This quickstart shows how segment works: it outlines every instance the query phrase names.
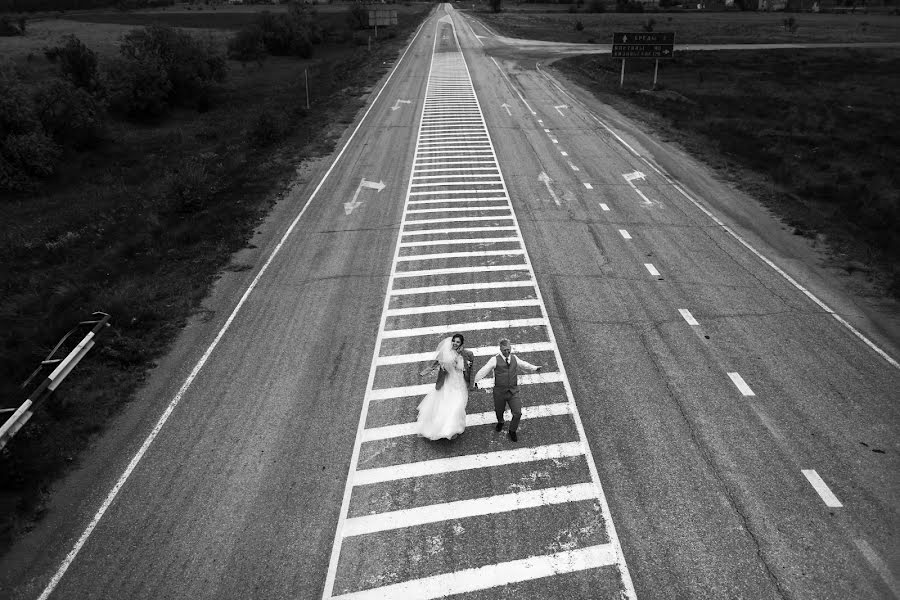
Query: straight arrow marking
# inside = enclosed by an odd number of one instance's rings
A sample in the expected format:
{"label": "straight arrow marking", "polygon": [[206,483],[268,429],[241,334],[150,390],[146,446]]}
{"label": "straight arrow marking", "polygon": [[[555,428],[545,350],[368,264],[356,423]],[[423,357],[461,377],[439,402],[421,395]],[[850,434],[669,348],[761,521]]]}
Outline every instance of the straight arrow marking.
{"label": "straight arrow marking", "polygon": [[562,206],[557,195],[553,190],[550,185],[553,181],[545,172],[541,172],[539,179],[542,183],[544,183],[557,206]]}

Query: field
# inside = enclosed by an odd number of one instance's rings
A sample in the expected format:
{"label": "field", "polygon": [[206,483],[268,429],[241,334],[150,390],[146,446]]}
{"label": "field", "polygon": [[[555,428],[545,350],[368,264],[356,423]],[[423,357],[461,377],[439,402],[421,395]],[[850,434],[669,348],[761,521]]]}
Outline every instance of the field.
{"label": "field", "polygon": [[[621,62],[606,55],[584,55],[553,62],[551,66],[592,91],[597,97],[683,147],[718,170],[722,176],[755,196],[798,233],[828,246],[834,264],[849,273],[862,272],[872,287],[865,293],[900,298],[900,159],[900,131],[896,128],[897,100],[900,95],[900,47],[886,48],[704,51],[690,52],[676,50],[675,59],[660,61],[658,87],[652,91],[654,60],[627,60],[624,89],[619,87]],[[882,14],[688,13],[605,14],[525,12],[513,7],[499,14],[482,12],[478,15],[502,34],[522,38],[611,44],[613,31],[641,31],[648,18],[655,21],[654,31],[676,31],[676,44],[755,43],[796,43],[900,42],[900,17]],[[782,26],[785,18],[794,18],[798,28],[792,34]],[[576,32],[574,23],[580,19],[584,29]]]}
{"label": "field", "polygon": [[[41,513],[50,482],[79,458],[79,453],[129,399],[149,369],[194,313],[233,253],[246,246],[258,223],[292,180],[304,159],[326,155],[364,102],[367,93],[391,65],[432,4],[397,5],[399,26],[379,32],[380,40],[367,50],[369,31],[347,32],[347,5],[321,6],[320,24],[346,41],[317,44],[312,58],[276,57],[245,63],[229,60],[227,80],[216,86],[209,106],[201,110],[180,108],[153,122],[110,119],[103,144],[91,151],[69,152],[59,173],[32,193],[0,198],[0,290],[0,395],[4,407],[16,407],[26,398],[18,387],[66,331],[98,309],[112,314],[111,327],[87,357],[0,454],[0,552]],[[58,73],[59,67],[44,58],[43,48],[61,44],[64,35],[75,34],[104,61],[118,53],[120,36],[136,27],[159,21],[186,28],[220,47],[259,10],[284,8],[263,6],[213,10],[72,13],[29,21],[26,36],[0,38],[0,55],[15,62],[24,80],[34,85]],[[310,109],[306,109],[305,73],[309,78]]]}

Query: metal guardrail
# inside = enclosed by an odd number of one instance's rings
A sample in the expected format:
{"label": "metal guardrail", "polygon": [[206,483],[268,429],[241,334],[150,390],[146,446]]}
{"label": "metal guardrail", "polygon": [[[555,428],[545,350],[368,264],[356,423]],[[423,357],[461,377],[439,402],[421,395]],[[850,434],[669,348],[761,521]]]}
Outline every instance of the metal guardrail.
{"label": "metal guardrail", "polygon": [[[0,412],[14,411],[12,416],[0,427],[0,449],[4,448],[8,442],[32,416],[36,405],[48,397],[58,386],[95,344],[95,339],[104,327],[108,326],[110,315],[102,312],[96,312],[91,316],[100,317],[94,320],[83,321],[67,333],[21,386],[25,390],[30,382],[47,366],[55,365],[53,371],[30,393],[28,397],[18,408],[0,409]],[[60,349],[67,339],[81,327],[86,325],[93,325],[92,329],[84,337],[64,358],[53,358],[54,354]]]}

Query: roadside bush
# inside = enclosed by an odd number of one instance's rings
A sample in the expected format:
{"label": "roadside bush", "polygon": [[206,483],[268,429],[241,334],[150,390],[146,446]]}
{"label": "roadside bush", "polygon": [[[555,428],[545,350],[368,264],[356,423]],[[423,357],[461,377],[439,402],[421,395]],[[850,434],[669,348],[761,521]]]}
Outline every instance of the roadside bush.
{"label": "roadside bush", "polygon": [[244,62],[253,61],[260,61],[266,56],[266,47],[263,32],[258,26],[255,25],[241,30],[228,42],[227,50],[229,58]]}
{"label": "roadside bush", "polygon": [[23,17],[19,17],[18,20],[9,15],[2,15],[0,18],[0,36],[4,37],[8,37],[25,35],[26,29],[26,19]]}
{"label": "roadside bush", "polygon": [[574,28],[577,31],[581,31],[585,28],[581,20],[580,19],[575,21]]}
{"label": "roadside bush", "polygon": [[793,34],[797,31],[799,25],[793,16],[783,19],[783,28]]}
{"label": "roadside bush", "polygon": [[105,108],[87,90],[75,86],[72,82],[60,79],[53,79],[41,85],[34,94],[34,110],[42,125],[43,130],[61,145],[81,149],[93,146],[101,139]]}
{"label": "roadside bush", "polygon": [[137,119],[156,118],[165,113],[169,107],[168,100],[172,86],[167,72],[158,58],[148,57],[142,61],[132,60],[116,57],[107,63],[107,80],[106,85],[109,95],[110,110]]}
{"label": "roadside bush", "polygon": [[0,173],[0,189],[11,191],[28,191],[33,187],[36,179],[49,177],[56,172],[62,153],[61,147],[50,137],[40,129],[36,129],[27,133],[7,135],[0,146],[0,155],[4,164]]}
{"label": "roadside bush", "polygon": [[320,43],[323,39],[323,31],[316,21],[314,13],[301,7],[292,6],[288,14],[274,14],[268,11],[263,11],[253,25],[262,31],[263,42],[268,53],[279,56],[298,56],[306,59],[313,55],[313,43]]}
{"label": "roadside bush", "polygon": [[606,9],[605,3],[601,0],[591,0],[587,8],[588,12],[593,13],[605,13]]}
{"label": "roadside bush", "polygon": [[201,108],[208,106],[212,83],[223,81],[227,73],[225,57],[218,53],[209,42],[196,39],[189,34],[166,26],[153,25],[127,33],[124,37],[120,49],[122,59],[112,62],[108,71],[111,106],[115,109],[136,118],[155,117],[163,114],[170,106],[191,106]]}
{"label": "roadside bush", "polygon": [[248,131],[248,137],[252,145],[257,148],[261,148],[269,146],[284,138],[287,134],[289,129],[287,120],[284,115],[277,114],[269,109],[264,109],[254,119]]}
{"label": "roadside bush", "polygon": [[644,8],[643,4],[634,0],[617,0],[616,11],[622,13],[644,13]]}
{"label": "roadside bush", "polygon": [[183,165],[167,174],[166,183],[170,202],[175,212],[188,213],[194,213],[207,207],[210,199],[218,190],[215,175],[208,170],[206,156],[190,157]]}
{"label": "roadside bush", "polygon": [[86,90],[91,93],[99,93],[101,89],[98,67],[97,55],[74,35],[67,35],[65,45],[47,49],[43,52],[47,58],[53,62],[59,62],[62,75],[77,87]]}
{"label": "roadside bush", "polygon": [[362,4],[356,3],[351,6],[347,13],[347,23],[350,28],[356,30],[361,30],[368,27],[368,11]]}
{"label": "roadside bush", "polygon": [[502,11],[502,0],[490,0],[490,5],[493,13],[498,13]]}
{"label": "roadside bush", "polygon": [[654,18],[649,18],[643,23],[642,27],[643,31],[648,32],[653,32],[656,23]]}

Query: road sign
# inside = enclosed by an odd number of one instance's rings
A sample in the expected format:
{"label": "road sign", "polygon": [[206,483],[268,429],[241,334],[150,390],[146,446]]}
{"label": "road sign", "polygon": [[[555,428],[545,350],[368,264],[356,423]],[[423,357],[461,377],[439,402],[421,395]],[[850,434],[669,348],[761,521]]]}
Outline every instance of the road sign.
{"label": "road sign", "polygon": [[649,58],[660,59],[673,58],[675,32],[625,32],[623,33],[614,33],[612,52],[612,58]]}
{"label": "road sign", "polygon": [[369,15],[369,26],[383,26],[396,25],[398,24],[397,15],[397,10],[387,9],[375,9],[368,11]]}

